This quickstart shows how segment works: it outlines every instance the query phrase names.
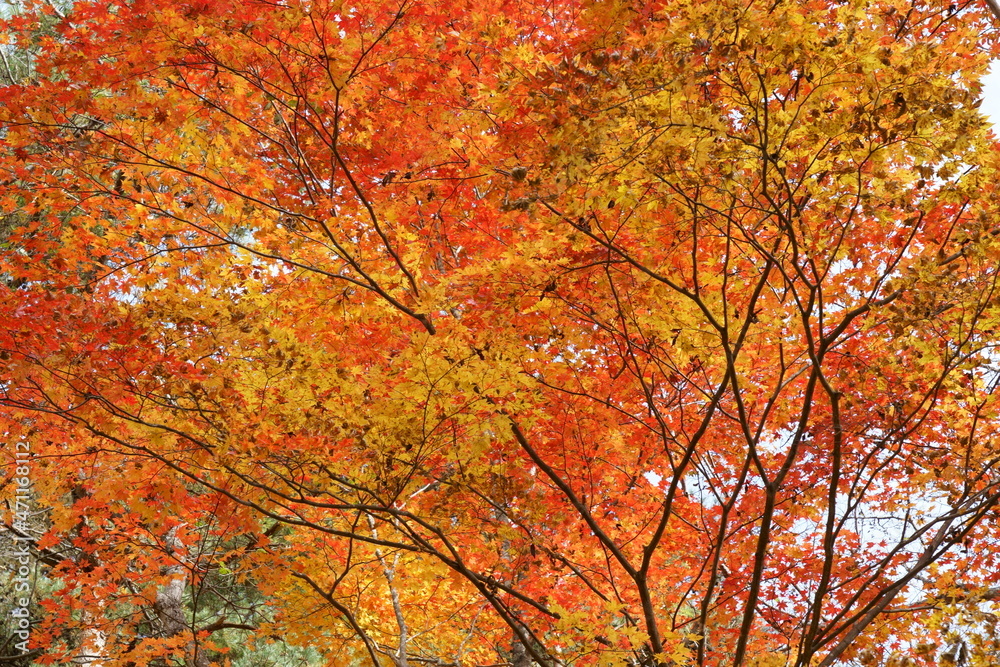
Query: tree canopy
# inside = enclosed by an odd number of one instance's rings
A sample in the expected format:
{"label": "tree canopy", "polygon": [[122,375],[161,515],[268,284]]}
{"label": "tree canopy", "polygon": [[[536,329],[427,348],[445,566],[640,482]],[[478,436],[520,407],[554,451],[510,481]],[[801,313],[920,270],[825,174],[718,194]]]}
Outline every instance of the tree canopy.
{"label": "tree canopy", "polygon": [[6,81],[0,92],[0,420],[7,535],[33,553],[31,657],[38,664],[134,665],[665,666],[994,665],[1000,658],[995,598],[1000,594],[1000,335],[1000,145],[979,109],[982,75],[999,50],[997,21],[982,0],[656,0],[364,0],[80,0],[70,8],[31,2],[4,22]]}

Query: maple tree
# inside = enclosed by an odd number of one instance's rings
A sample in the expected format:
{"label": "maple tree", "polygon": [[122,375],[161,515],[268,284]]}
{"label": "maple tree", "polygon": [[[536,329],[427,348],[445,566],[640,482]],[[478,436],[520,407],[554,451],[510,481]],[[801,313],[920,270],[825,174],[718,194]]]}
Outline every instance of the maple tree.
{"label": "maple tree", "polygon": [[408,1],[171,2],[35,3],[7,20],[4,34],[22,56],[2,90],[2,397],[4,494],[15,493],[17,441],[31,445],[32,515],[5,514],[8,530],[29,541],[44,575],[31,640],[35,663],[108,665],[329,663],[382,665],[890,665],[995,663],[1000,482],[996,355],[1000,234],[996,138],[979,112],[980,78],[1000,47],[990,7],[978,1],[814,0],[799,3]]}

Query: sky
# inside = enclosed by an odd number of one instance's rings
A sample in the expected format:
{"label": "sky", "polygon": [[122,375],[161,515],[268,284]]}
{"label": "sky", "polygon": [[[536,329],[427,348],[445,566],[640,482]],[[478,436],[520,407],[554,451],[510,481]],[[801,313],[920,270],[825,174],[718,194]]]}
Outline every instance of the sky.
{"label": "sky", "polygon": [[987,116],[991,118],[998,133],[1000,133],[1000,62],[995,61],[993,65],[990,73],[984,80],[983,103],[980,108]]}

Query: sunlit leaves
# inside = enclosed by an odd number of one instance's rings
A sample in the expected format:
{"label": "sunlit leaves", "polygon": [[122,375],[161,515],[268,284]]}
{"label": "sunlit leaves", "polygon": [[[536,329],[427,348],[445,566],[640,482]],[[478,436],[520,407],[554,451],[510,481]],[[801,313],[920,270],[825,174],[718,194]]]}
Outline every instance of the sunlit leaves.
{"label": "sunlit leaves", "polygon": [[[484,3],[84,3],[56,22],[43,4],[8,23],[9,34],[36,56],[35,79],[3,88],[3,332],[5,430],[32,445],[52,474],[36,486],[36,504],[48,507],[40,549],[65,549],[45,563],[66,585],[46,598],[39,636],[53,642],[46,660],[73,660],[103,627],[108,661],[250,659],[239,644],[310,646],[332,664],[727,664],[902,664],[902,658],[971,664],[989,654],[997,498],[996,144],[977,108],[979,79],[997,45],[984,8],[968,3],[515,3]],[[183,631],[168,623],[163,596],[177,576],[185,581]],[[966,620],[946,627],[941,615],[954,606]]]}

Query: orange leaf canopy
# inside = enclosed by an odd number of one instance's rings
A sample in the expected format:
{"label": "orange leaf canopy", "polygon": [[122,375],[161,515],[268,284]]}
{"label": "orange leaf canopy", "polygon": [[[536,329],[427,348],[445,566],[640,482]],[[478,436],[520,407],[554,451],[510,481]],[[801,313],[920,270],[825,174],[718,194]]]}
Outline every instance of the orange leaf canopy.
{"label": "orange leaf canopy", "polygon": [[[2,413],[6,441],[30,452],[31,512],[4,516],[11,535],[30,543],[48,586],[38,590],[31,641],[43,662],[235,664],[303,646],[314,663],[383,665],[827,665],[995,656],[996,505],[1000,495],[995,292],[1000,264],[996,139],[978,110],[981,76],[999,46],[983,2],[864,0],[792,2],[457,1],[134,2],[34,4],[6,22],[8,64],[2,100]],[[23,463],[9,445],[1,455],[11,471]]]}

